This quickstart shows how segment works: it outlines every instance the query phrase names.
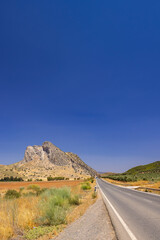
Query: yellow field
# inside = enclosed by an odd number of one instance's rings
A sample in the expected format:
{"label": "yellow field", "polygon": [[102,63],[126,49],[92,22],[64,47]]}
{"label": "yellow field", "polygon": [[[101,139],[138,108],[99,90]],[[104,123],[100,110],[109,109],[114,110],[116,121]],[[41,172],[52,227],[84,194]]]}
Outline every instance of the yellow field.
{"label": "yellow field", "polygon": [[105,178],[103,179],[109,182],[117,185],[126,186],[138,186],[142,187],[160,189],[160,182],[155,182],[157,183],[147,181],[143,181],[129,182],[123,182],[110,179],[107,179]]}
{"label": "yellow field", "polygon": [[[23,197],[19,197],[21,198],[10,200],[6,200],[2,198],[0,200],[0,240],[6,240],[18,235],[21,236],[23,235],[24,231],[38,227],[34,220],[40,216],[41,216],[41,210],[38,206],[40,200],[40,196],[33,196]],[[69,223],[73,221],[82,215],[83,215],[86,210],[90,205],[94,203],[95,199],[92,199],[92,195],[95,183],[91,183],[92,189],[89,191],[85,191],[81,189],[81,181],[55,181],[53,182],[32,182],[10,183],[0,183],[1,191],[6,191],[6,189],[17,189],[21,187],[25,187],[24,192],[28,192],[27,187],[29,185],[36,184],[41,187],[55,187],[70,186],[72,194],[77,194],[81,195],[81,205],[77,206],[71,208],[67,216],[67,222]],[[38,239],[46,240],[54,237],[52,236],[58,233],[61,229],[65,227],[65,225],[61,225],[56,228],[50,233]]]}
{"label": "yellow field", "polygon": [[71,187],[69,186],[74,186],[78,184],[83,181],[77,180],[62,180],[58,181],[42,181],[42,182],[40,181],[36,182],[38,181],[28,182],[0,182],[0,190],[7,189],[18,189],[22,187],[27,187],[28,185],[35,184],[41,186],[39,187],[44,187],[48,188],[53,187],[60,187],[67,186]]}

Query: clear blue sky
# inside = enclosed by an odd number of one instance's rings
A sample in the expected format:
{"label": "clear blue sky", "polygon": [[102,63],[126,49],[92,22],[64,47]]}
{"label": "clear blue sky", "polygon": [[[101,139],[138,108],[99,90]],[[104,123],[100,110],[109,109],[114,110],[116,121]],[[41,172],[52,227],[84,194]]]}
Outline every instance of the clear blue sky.
{"label": "clear blue sky", "polygon": [[1,0],[0,5],[0,132],[0,164],[8,164],[22,160],[26,145],[41,145],[44,140],[50,141],[65,151],[71,151],[77,153],[87,164],[100,171],[112,171],[121,172],[133,166],[160,160],[160,13],[160,1],[131,1],[125,0],[105,1],[46,0],[48,1],[32,0],[23,1]]}

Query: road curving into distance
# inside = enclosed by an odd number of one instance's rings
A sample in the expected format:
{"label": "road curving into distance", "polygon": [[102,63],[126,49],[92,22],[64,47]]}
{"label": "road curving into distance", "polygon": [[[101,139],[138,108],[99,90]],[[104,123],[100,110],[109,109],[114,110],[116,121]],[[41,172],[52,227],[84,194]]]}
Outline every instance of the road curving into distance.
{"label": "road curving into distance", "polygon": [[99,187],[108,210],[114,227],[117,235],[118,239],[123,240],[160,240],[160,196],[158,195],[150,194],[117,186],[97,178],[97,184]]}

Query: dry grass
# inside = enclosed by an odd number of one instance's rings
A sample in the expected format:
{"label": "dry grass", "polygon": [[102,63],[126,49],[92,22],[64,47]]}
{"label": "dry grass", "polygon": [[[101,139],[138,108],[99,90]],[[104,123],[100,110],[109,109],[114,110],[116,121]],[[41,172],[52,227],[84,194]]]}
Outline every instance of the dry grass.
{"label": "dry grass", "polygon": [[[41,215],[40,209],[38,205],[40,197],[35,196],[29,197],[22,197],[18,199],[7,200],[5,199],[0,199],[0,240],[6,240],[12,237],[17,235],[17,233],[24,233],[28,229],[32,229],[37,226],[34,220]],[[95,183],[91,184],[92,188],[90,191],[85,191],[81,189],[80,181],[60,181],[58,182],[28,182],[16,183],[10,184],[13,190],[15,189],[33,184],[33,183],[41,186],[42,187],[61,187],[66,185],[71,186],[71,190],[73,194],[77,194],[81,196],[81,204],[75,207],[72,206],[68,215],[67,216],[67,222],[70,223],[82,215],[83,215],[86,210],[89,206],[95,202],[95,199],[92,199],[92,195]],[[40,240],[47,240],[54,236],[66,226],[62,225],[57,232],[55,229],[54,233],[50,233],[38,239]],[[4,183],[5,188],[7,183]],[[22,190],[25,192],[26,190]],[[0,184],[3,185],[3,183]]]}
{"label": "dry grass", "polygon": [[[117,181],[110,179],[103,179],[106,180],[106,181],[117,185],[126,186],[137,186],[147,188],[160,189],[160,181],[156,182],[144,181],[140,180],[142,181],[132,182],[123,182]],[[150,190],[148,190],[148,192],[152,192],[158,194],[160,194],[160,191]],[[142,191],[146,191],[145,189],[137,188],[137,190]]]}
{"label": "dry grass", "polygon": [[1,200],[0,207],[0,239],[7,239],[15,234],[17,230],[21,231],[28,228],[32,228],[34,225],[33,219],[38,215],[37,204],[38,200],[35,196],[31,198],[23,198],[11,200]]}
{"label": "dry grass", "polygon": [[145,187],[153,188],[158,189],[160,189],[160,182],[154,182],[156,183],[148,182],[148,185],[147,183]]}
{"label": "dry grass", "polygon": [[95,183],[92,183],[91,186],[91,190],[87,191],[85,191],[81,189],[81,185],[76,186],[78,187],[73,188],[73,192],[77,194],[78,193],[82,196],[81,203],[81,204],[72,210],[70,214],[68,214],[67,218],[67,222],[70,223],[74,221],[84,214],[88,207],[93,204],[96,200],[97,199],[93,199],[92,196],[93,190],[94,192]]}
{"label": "dry grass", "polygon": [[150,183],[147,182],[149,181],[143,181],[145,180],[141,181],[143,180],[139,181],[133,182],[123,182],[110,179],[105,178],[104,180],[111,183],[118,185],[125,186],[145,186]]}

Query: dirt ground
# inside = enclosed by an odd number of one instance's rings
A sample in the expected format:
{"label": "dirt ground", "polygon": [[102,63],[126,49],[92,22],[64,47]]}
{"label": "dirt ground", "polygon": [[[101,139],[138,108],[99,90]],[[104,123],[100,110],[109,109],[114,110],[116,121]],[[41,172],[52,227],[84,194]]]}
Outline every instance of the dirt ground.
{"label": "dirt ground", "polygon": [[50,181],[34,182],[35,181],[31,182],[0,182],[0,191],[3,190],[14,189],[18,189],[22,187],[28,187],[26,186],[31,185],[35,184],[38,185],[42,188],[47,187],[45,188],[56,187],[61,187],[66,186],[70,187],[75,186],[82,182],[83,181],[75,180],[61,180],[59,181]]}

